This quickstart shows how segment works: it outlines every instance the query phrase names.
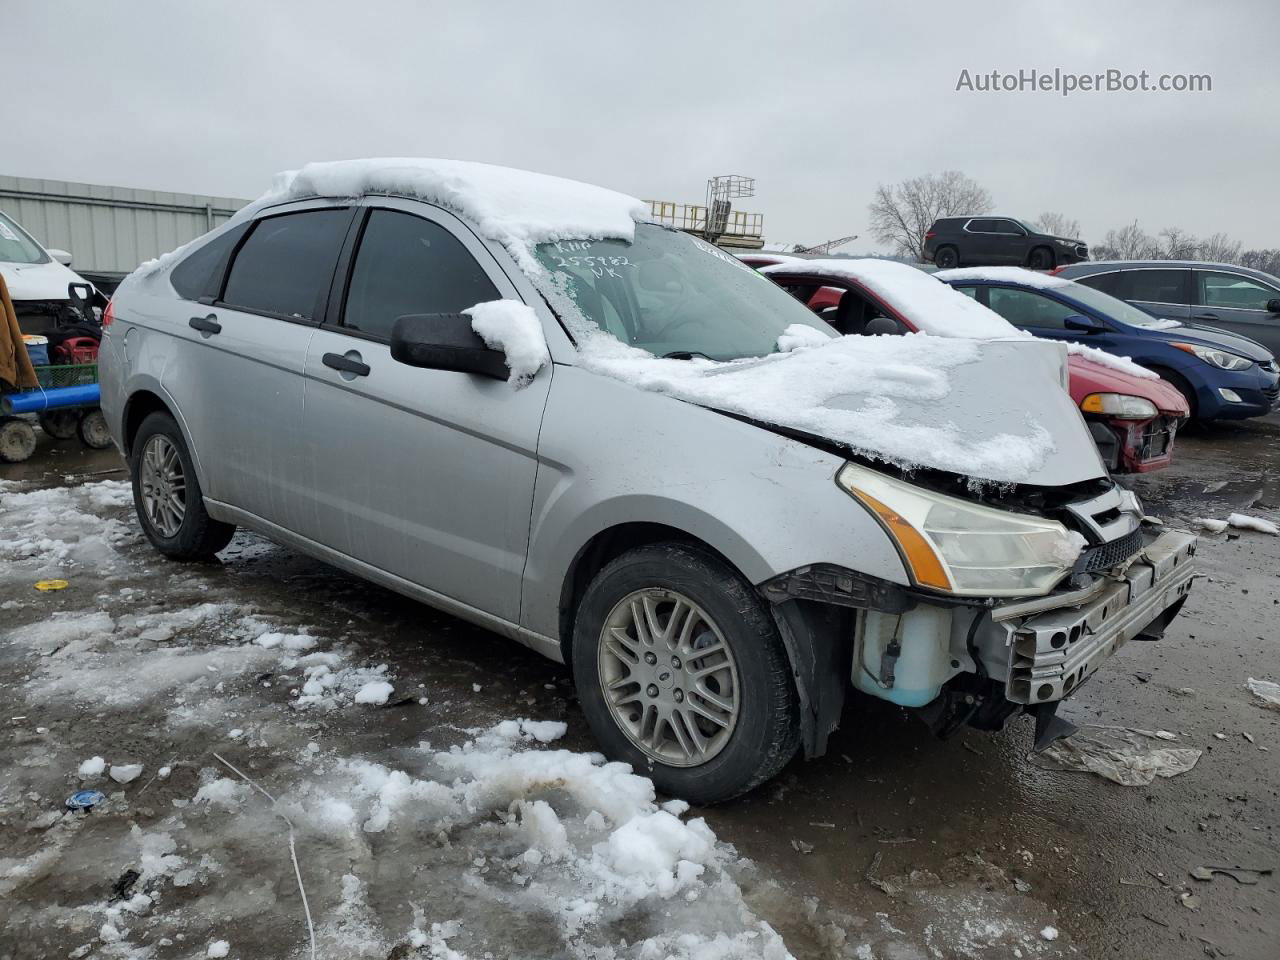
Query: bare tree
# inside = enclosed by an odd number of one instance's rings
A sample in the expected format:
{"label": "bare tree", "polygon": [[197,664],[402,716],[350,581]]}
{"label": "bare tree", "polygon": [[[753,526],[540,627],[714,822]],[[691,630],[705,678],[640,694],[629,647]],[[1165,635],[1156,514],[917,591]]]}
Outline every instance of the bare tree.
{"label": "bare tree", "polygon": [[1200,247],[1200,241],[1187,231],[1177,227],[1166,227],[1160,233],[1159,247],[1155,259],[1197,259]]}
{"label": "bare tree", "polygon": [[945,171],[939,174],[930,174],[905,180],[898,184],[878,186],[869,208],[872,235],[881,242],[891,244],[900,254],[922,261],[924,235],[935,220],[941,217],[969,214],[976,215],[986,213],[992,208],[992,199],[987,190],[959,171]]}
{"label": "bare tree", "polygon": [[1214,262],[1225,263],[1238,263],[1241,252],[1241,242],[1231,240],[1226,234],[1218,232],[1200,241],[1198,259]]}
{"label": "bare tree", "polygon": [[1118,230],[1109,230],[1101,243],[1092,251],[1096,259],[1151,259],[1157,256],[1160,248],[1157,240],[1142,230],[1136,221]]}
{"label": "bare tree", "polygon": [[1079,221],[1057,212],[1044,212],[1035,220],[1035,225],[1043,232],[1050,235],[1070,239],[1078,239],[1082,233]]}
{"label": "bare tree", "polygon": [[1240,265],[1276,276],[1280,276],[1280,249],[1245,250],[1241,253],[1238,261]]}

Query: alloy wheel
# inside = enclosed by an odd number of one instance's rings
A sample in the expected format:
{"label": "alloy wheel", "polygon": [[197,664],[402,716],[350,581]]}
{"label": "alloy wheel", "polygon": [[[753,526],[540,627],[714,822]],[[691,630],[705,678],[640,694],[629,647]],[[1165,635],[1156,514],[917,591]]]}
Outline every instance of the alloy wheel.
{"label": "alloy wheel", "polygon": [[599,639],[597,659],[598,673],[606,705],[622,732],[648,757],[669,766],[690,767],[706,763],[723,750],[734,731],[742,706],[736,661],[724,634],[705,611],[684,594],[664,588],[648,588],[631,593],[617,603],[606,618]]}
{"label": "alloy wheel", "polygon": [[142,454],[140,467],[141,495],[146,519],[163,538],[171,539],[179,533],[186,511],[186,480],[181,458],[174,444],[161,433],[148,438]]}

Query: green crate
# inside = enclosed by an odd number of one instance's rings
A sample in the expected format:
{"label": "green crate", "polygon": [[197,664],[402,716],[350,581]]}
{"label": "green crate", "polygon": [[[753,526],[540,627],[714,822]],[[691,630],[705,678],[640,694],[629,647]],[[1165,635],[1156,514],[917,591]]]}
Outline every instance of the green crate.
{"label": "green crate", "polygon": [[75,364],[40,366],[34,368],[40,386],[47,389],[93,384],[98,382],[98,366],[95,362],[87,364]]}

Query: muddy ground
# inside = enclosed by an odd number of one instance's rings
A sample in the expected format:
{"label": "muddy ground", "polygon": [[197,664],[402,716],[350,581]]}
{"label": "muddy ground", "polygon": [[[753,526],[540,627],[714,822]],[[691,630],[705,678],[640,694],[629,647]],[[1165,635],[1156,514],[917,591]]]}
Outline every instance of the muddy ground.
{"label": "muddy ground", "polygon": [[[201,788],[228,774],[215,751],[277,795],[297,792],[298,855],[319,931],[320,956],[629,956],[628,947],[656,937],[650,958],[772,956],[753,923],[777,930],[795,957],[917,958],[1055,956],[1274,960],[1280,953],[1280,874],[1191,879],[1197,866],[1280,869],[1280,712],[1265,710],[1243,687],[1249,676],[1280,681],[1280,539],[1247,530],[1206,537],[1199,555],[1203,576],[1164,641],[1130,644],[1063,708],[1075,723],[1171,731],[1178,746],[1204,751],[1192,771],[1142,787],[1122,787],[1091,774],[1047,769],[1029,758],[1030,721],[939,742],[905,711],[862,699],[850,706],[825,758],[792,764],[775,782],[730,805],[698,810],[725,850],[723,886],[686,899],[647,895],[584,931],[563,920],[575,890],[542,878],[558,897],[536,902],[496,879],[511,853],[489,824],[446,824],[454,843],[415,834],[415,805],[383,799],[397,833],[338,834],[298,812],[361,760],[444,779],[422,752],[463,744],[508,717],[566,721],[557,750],[593,750],[564,669],[505,641],[243,532],[216,565],[183,568],[162,561],[138,536],[122,490],[107,485],[75,502],[109,527],[102,551],[0,556],[0,904],[9,917],[0,936],[0,957],[204,957],[224,938],[233,957],[306,957],[308,942],[283,823],[249,795],[223,805],[194,801]],[[1280,416],[1183,435],[1173,468],[1135,481],[1149,512],[1176,526],[1237,511],[1280,520]],[[344,654],[345,684],[386,676],[396,689],[387,706],[362,707],[339,695],[302,709],[302,668],[251,642],[255,623],[322,639]],[[113,452],[86,454],[73,443],[43,446],[30,463],[3,469],[0,495],[126,479]],[[79,763],[94,756],[144,764],[143,775],[124,785],[76,775]],[[176,650],[207,657],[208,677],[161,670],[155,657]],[[110,798],[92,815],[61,816],[65,796],[92,785]],[[525,797],[547,797],[571,830],[594,823],[543,783]],[[64,591],[37,593],[32,582],[56,567],[71,583]],[[366,813],[363,787],[332,795]],[[203,605],[218,612],[181,623],[181,614]],[[134,868],[140,889],[112,890]],[[146,844],[151,835],[173,838],[174,848]],[[111,626],[93,634],[93,617],[104,614]],[[461,932],[429,924],[457,919]],[[189,875],[162,860],[179,856]],[[73,657],[84,643],[83,673]]]}

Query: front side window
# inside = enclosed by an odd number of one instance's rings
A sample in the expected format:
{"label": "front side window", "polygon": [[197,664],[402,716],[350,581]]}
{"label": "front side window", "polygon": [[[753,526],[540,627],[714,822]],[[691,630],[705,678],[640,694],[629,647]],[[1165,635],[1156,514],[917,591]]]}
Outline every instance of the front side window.
{"label": "front side window", "polygon": [[456,237],[436,223],[405,212],[377,209],[370,213],[353,266],[342,325],[378,338],[389,339],[396,318],[412,314],[458,313],[479,303],[500,299],[500,295],[479,264]]}
{"label": "front side window", "polygon": [[232,264],[221,299],[227,306],[291,318],[314,319],[320,314],[350,217],[348,208],[305,211],[266,218],[257,222]]}
{"label": "front side window", "polygon": [[39,264],[49,262],[50,258],[35,241],[30,238],[18,224],[3,214],[0,214],[0,261],[24,264]]}
{"label": "front side window", "polygon": [[1061,303],[1039,293],[1026,290],[991,286],[988,290],[989,308],[1019,328],[1065,329],[1065,318],[1079,314],[1079,310]]}
{"label": "front side window", "polygon": [[776,353],[778,337],[792,324],[804,324],[834,337],[834,331],[775,283],[719,249],[693,236],[651,224],[637,224],[633,240],[565,241],[540,244],[536,249],[537,260],[549,271],[552,305],[576,334],[602,330],[624,343],[660,356],[701,357],[724,361]]}
{"label": "front side window", "polygon": [[1268,301],[1280,297],[1280,292],[1235,274],[1205,271],[1197,271],[1200,304],[1211,307],[1265,310]]}
{"label": "front side window", "polygon": [[1189,271],[1176,269],[1141,269],[1124,272],[1123,277],[1123,299],[1164,304],[1187,304],[1187,282]]}

